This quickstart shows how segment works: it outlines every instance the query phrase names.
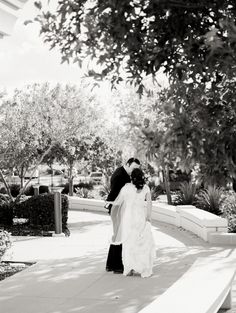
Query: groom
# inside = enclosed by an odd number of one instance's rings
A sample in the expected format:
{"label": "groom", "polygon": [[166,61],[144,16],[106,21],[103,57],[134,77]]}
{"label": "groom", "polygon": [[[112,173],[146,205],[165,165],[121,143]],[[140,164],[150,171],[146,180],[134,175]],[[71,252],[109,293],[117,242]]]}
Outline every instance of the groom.
{"label": "groom", "polygon": [[[130,158],[125,165],[118,168],[114,172],[111,177],[110,186],[111,189],[106,201],[114,201],[118,195],[120,191],[125,184],[130,182],[130,176],[134,168],[139,168],[140,166],[140,162],[138,159],[134,158]],[[123,273],[122,252],[122,245],[112,245],[111,243],[109,250],[106,265],[106,271],[112,271],[115,273]],[[109,215],[111,210],[112,204],[110,204],[105,206],[108,209]]]}

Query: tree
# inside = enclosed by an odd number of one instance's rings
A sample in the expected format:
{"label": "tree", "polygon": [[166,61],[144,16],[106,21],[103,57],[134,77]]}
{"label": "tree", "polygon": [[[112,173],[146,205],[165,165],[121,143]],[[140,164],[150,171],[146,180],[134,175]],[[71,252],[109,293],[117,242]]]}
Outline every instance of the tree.
{"label": "tree", "polygon": [[46,156],[44,160],[47,164],[51,165],[51,167],[55,160],[66,166],[68,170],[69,195],[73,197],[73,180],[75,176],[74,170],[74,166],[76,161],[82,162],[83,160],[87,158],[87,154],[89,143],[91,139],[89,135],[86,136],[88,137],[82,136],[80,138],[76,137],[72,137],[67,139],[62,143],[58,143],[51,149],[50,153]]}
{"label": "tree", "polygon": [[147,134],[147,150],[153,155],[161,156],[163,151],[165,156],[170,155],[169,161],[172,167],[175,163],[180,169],[188,172],[198,165],[204,182],[224,186],[235,177],[236,173],[235,152],[236,152],[235,137],[235,115],[236,105],[234,93],[235,87],[235,83],[233,79],[224,78],[217,83],[213,82],[211,84],[197,83],[186,83],[179,81],[171,85],[156,96],[157,107],[154,107],[153,115],[159,115],[159,109],[168,118],[162,119],[163,125],[163,130],[159,130],[156,122],[152,125],[150,130]]}
{"label": "tree", "polygon": [[118,150],[116,150],[111,146],[113,145],[108,145],[103,139],[97,136],[94,139],[87,152],[87,158],[93,171],[95,171],[97,168],[102,170],[107,177],[110,176],[116,167],[121,166],[122,162],[122,151]]}
{"label": "tree", "polygon": [[[62,144],[71,138],[80,138],[90,132],[94,125],[91,125],[92,121],[96,120],[96,109],[91,92],[87,94],[83,85],[81,88],[67,85],[64,87],[57,85],[51,89],[49,83],[43,84],[35,84],[28,86],[22,90],[16,90],[12,99],[3,104],[5,112],[1,122],[1,149],[2,155],[7,157],[2,158],[1,169],[6,168],[19,168],[26,167],[33,164],[35,169],[42,162],[53,147],[59,143]],[[30,181],[30,179],[23,187],[18,198],[18,200]],[[33,171],[31,177],[33,176]]]}
{"label": "tree", "polygon": [[176,113],[172,131],[173,135],[176,134],[174,142],[178,143],[185,157],[189,156],[190,165],[199,164],[203,176],[204,174],[206,181],[220,185],[226,185],[227,181],[232,180],[236,173],[235,169],[235,143],[234,139],[235,135],[235,113],[236,105],[234,93],[235,87],[235,81],[226,77],[217,83],[207,84],[189,84],[179,83],[178,86],[173,86],[169,95],[169,99],[172,106],[169,110],[175,110]]}
{"label": "tree", "polygon": [[36,5],[41,11],[35,20],[41,24],[41,33],[44,37],[45,42],[49,42],[51,48],[57,47],[61,51],[63,63],[71,61],[81,65],[85,57],[89,56],[99,65],[100,69],[99,73],[92,69],[88,74],[98,78],[110,77],[113,83],[120,83],[124,77],[123,72],[127,72],[126,79],[133,81],[139,86],[139,92],[143,91],[142,79],[146,75],[155,75],[162,66],[165,73],[169,74],[173,80],[184,79],[202,80],[207,81],[211,78],[212,73],[220,70],[227,71],[235,65],[236,33],[236,27],[234,22],[236,11],[236,3],[232,0],[218,0],[214,1],[202,0],[195,1],[189,0],[122,0],[108,1],[104,0],[98,1],[76,0],[72,1],[60,1],[57,8],[56,12],[44,11],[41,3],[37,0]]}
{"label": "tree", "polygon": [[150,164],[159,171],[163,171],[165,187],[167,192],[168,202],[171,203],[170,187],[169,180],[169,175],[168,171],[169,167],[176,168],[180,161],[179,155],[172,145],[168,130],[172,122],[173,117],[165,112],[163,108],[165,102],[163,97],[167,91],[161,91],[160,88],[154,88],[153,93],[144,94],[140,99],[134,88],[128,88],[122,89],[121,87],[116,90],[115,89],[112,104],[120,114],[120,118],[125,126],[126,140],[135,151],[134,155],[142,161],[142,164]]}

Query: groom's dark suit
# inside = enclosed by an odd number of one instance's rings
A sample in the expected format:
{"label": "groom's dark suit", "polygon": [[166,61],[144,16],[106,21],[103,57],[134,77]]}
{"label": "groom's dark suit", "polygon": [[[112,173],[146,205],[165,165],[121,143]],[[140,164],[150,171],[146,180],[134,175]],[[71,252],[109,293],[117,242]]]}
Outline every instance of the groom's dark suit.
{"label": "groom's dark suit", "polygon": [[[125,184],[131,182],[130,177],[126,171],[123,166],[118,168],[117,168],[111,177],[111,184],[110,188],[111,188],[110,192],[107,198],[107,201],[114,201],[118,195],[120,191]],[[106,270],[109,271],[119,272],[123,273],[122,252],[122,245],[113,245],[111,244],[109,249],[107,261],[106,266]],[[110,205],[109,209],[109,213],[110,213],[111,205]]]}

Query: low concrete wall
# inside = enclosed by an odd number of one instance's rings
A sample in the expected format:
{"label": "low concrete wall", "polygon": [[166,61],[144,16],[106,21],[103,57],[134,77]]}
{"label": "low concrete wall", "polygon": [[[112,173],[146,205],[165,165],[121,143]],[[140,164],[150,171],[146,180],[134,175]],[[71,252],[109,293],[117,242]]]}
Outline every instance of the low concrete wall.
{"label": "low concrete wall", "polygon": [[107,214],[107,210],[104,207],[105,203],[103,200],[89,199],[85,198],[81,198],[74,196],[68,196],[69,202],[69,208],[73,210],[87,210],[99,212],[106,212]]}
{"label": "low concrete wall", "polygon": [[[169,205],[166,203],[162,203],[157,201],[153,201],[153,207],[152,216],[153,220],[165,222],[187,230],[195,234],[204,240],[210,243],[215,244],[236,245],[236,234],[228,234],[228,223],[227,219],[217,216],[209,212],[202,210],[198,209],[194,206],[190,205],[178,206]],[[69,208],[73,210],[85,210],[108,213],[104,206],[105,202],[102,200],[88,199],[76,197],[69,197]]]}
{"label": "low concrete wall", "polygon": [[[191,205],[183,205],[177,206],[169,205],[165,203],[153,202],[153,219],[165,222],[190,231],[200,237],[205,241],[212,243],[218,243],[216,235],[221,235],[221,239],[219,243],[223,242],[222,236],[228,232],[228,221],[224,218],[222,218],[211,213],[197,208]],[[229,236],[225,236],[225,244],[231,244],[235,241],[233,239],[228,240]],[[235,236],[234,234],[236,241],[236,233]]]}

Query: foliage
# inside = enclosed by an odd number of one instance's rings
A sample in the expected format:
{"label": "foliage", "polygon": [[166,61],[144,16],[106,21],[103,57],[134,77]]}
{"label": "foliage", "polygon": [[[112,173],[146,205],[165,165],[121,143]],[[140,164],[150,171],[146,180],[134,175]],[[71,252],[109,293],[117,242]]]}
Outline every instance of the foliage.
{"label": "foliage", "polygon": [[90,199],[93,198],[92,194],[88,188],[83,187],[81,188],[75,188],[76,196],[77,196],[81,198],[86,198]]}
{"label": "foliage", "polygon": [[[110,77],[113,83],[119,83],[124,79],[134,81],[139,87],[138,92],[143,93],[144,88],[143,77],[150,74],[154,76],[161,67],[169,75],[171,86],[160,97],[156,97],[160,102],[168,118],[162,130],[154,125],[150,125],[150,129],[140,127],[150,158],[159,163],[162,159],[171,169],[175,161],[181,160],[181,166],[191,168],[197,164],[201,164],[201,171],[208,183],[214,184],[225,185],[228,180],[236,177],[235,164],[235,98],[234,93],[235,87],[236,61],[235,57],[236,47],[236,28],[235,24],[236,6],[235,1],[227,0],[207,1],[177,0],[155,1],[157,0],[97,1],[76,0],[76,1],[60,2],[55,12],[45,12],[41,5],[37,2],[40,13],[36,19],[41,25],[41,33],[52,48],[56,47],[60,49],[63,61],[73,61],[81,64],[85,57],[90,56],[95,59],[99,74],[94,69],[90,70],[88,74],[97,78]],[[154,116],[159,117],[159,111],[156,107]]]}
{"label": "foliage", "polygon": [[199,208],[207,211],[217,215],[221,215],[222,213],[221,206],[225,198],[223,188],[218,187],[214,185],[212,186],[208,186],[207,189],[201,190],[197,196],[196,202],[196,206]]}
{"label": "foliage", "polygon": [[225,193],[225,198],[221,205],[221,209],[223,213],[222,216],[228,220],[228,226],[229,232],[233,232],[236,233],[236,193],[232,191],[229,191]]}
{"label": "foliage", "polygon": [[[0,162],[0,175],[3,169],[17,170],[19,175],[22,179],[29,166],[34,165],[34,171],[39,164],[49,156],[51,149],[59,143],[62,145],[73,138],[81,139],[81,137],[90,133],[93,128],[91,124],[98,117],[96,114],[97,110],[94,104],[92,93],[86,93],[84,86],[79,87],[68,85],[64,86],[58,85],[52,87],[47,83],[42,84],[33,84],[19,90],[15,90],[13,96],[5,101],[2,106],[2,119],[0,137],[0,152],[2,155]],[[29,179],[23,188],[23,180],[21,184],[22,189],[20,193],[23,193],[30,181]],[[8,183],[4,182],[6,187]],[[32,171],[31,177],[34,175]]]}
{"label": "foliage", "polygon": [[105,200],[110,192],[110,180],[107,179],[102,185],[99,190],[99,194],[103,200]]}
{"label": "foliage", "polygon": [[32,264],[27,263],[26,265],[25,262],[18,263],[18,261],[16,264],[12,262],[4,262],[4,261],[0,263],[0,281],[1,281],[21,271]]}
{"label": "foliage", "polygon": [[91,171],[95,171],[98,169],[100,169],[108,175],[110,176],[115,168],[121,166],[122,162],[122,153],[120,150],[116,151],[112,146],[107,143],[106,142],[103,138],[96,136],[93,140],[93,141],[89,147],[86,157],[89,161]]}
{"label": "foliage", "polygon": [[[51,230],[55,230],[54,211],[54,194],[43,194],[38,196],[34,196],[26,200],[21,202],[14,205],[14,216],[20,218],[24,218],[28,219],[28,225],[33,228],[39,228],[46,231]],[[68,199],[66,195],[62,195],[62,226],[63,230],[67,230],[68,208]]]}
{"label": "foliage", "polygon": [[10,187],[10,189],[12,197],[16,198],[19,194],[20,192],[20,188],[21,190],[20,185],[16,184],[12,184],[8,187]]}
{"label": "foliage", "polygon": [[[16,198],[19,194],[20,190],[20,185],[18,184],[11,184],[10,186],[9,184],[9,189],[12,197]],[[0,189],[0,193],[3,194],[5,194],[7,197],[10,202],[10,200],[9,195],[7,195],[7,191],[5,187],[3,187]]]}
{"label": "foliage", "polygon": [[[34,188],[32,185],[30,186],[26,189],[24,194],[27,196],[33,196],[34,194]],[[39,188],[39,194],[48,193],[49,193],[49,188],[48,186],[40,185]]]}
{"label": "foliage", "polygon": [[6,204],[10,202],[10,198],[9,195],[5,194],[7,193],[5,192],[2,193],[0,190],[0,205],[5,204],[6,202]]}
{"label": "foliage", "polygon": [[7,191],[5,187],[1,187],[0,190],[0,194],[7,194]]}
{"label": "foliage", "polygon": [[175,198],[174,203],[177,205],[194,205],[196,200],[197,189],[197,185],[196,185],[191,182],[186,182],[188,181],[180,183],[179,191]]}
{"label": "foliage", "polygon": [[235,87],[235,81],[229,79],[225,76],[221,76],[221,78],[213,77],[211,82],[205,83],[192,84],[176,83],[170,87],[166,95],[167,99],[164,109],[174,116],[172,123],[168,129],[172,139],[172,144],[174,149],[181,151],[182,156],[182,160],[186,160],[186,167],[191,169],[198,163],[201,176],[204,183],[209,184],[225,185],[230,179],[236,175],[235,166],[236,163],[235,156],[236,147],[234,138],[236,134],[235,124],[236,120],[236,116],[235,112],[236,104],[234,93]]}
{"label": "foliage", "polygon": [[[11,194],[14,198],[18,196],[20,191],[20,185],[16,184],[13,184],[9,186],[10,188]],[[32,185],[31,185],[27,187],[24,192],[24,195],[29,196],[33,196],[34,194],[34,189]],[[8,203],[10,200],[5,187],[2,187],[0,190],[0,200],[3,196],[3,193],[6,200],[7,199]],[[39,194],[46,193],[50,192],[49,191],[49,187],[48,186],[40,185],[39,188]]]}
{"label": "foliage", "polygon": [[[167,88],[153,95],[152,106],[147,102],[143,108],[143,125],[141,119],[139,119],[136,112],[130,118],[130,123],[137,130],[135,136],[141,151],[144,151],[150,161],[163,168],[165,164],[174,170],[179,169],[188,173],[198,166],[198,174],[204,184],[209,185],[215,184],[225,186],[232,178],[236,177],[236,146],[235,142],[236,130],[235,126],[236,120],[236,103],[234,94],[235,86],[235,80],[222,76],[220,80],[213,76],[211,83],[191,83],[177,82],[171,85]],[[144,120],[148,118],[149,124],[144,127]],[[153,113],[148,116],[147,113],[148,110]]]}
{"label": "foliage", "polygon": [[[86,182],[82,182],[78,184],[74,184],[73,189],[74,187],[73,191],[76,192],[76,189],[80,189],[84,188],[89,190],[93,190],[94,186],[95,185],[91,182],[85,183]],[[68,194],[69,192],[69,185],[68,183],[64,185],[64,188],[63,188],[61,193],[64,194]]]}
{"label": "foliage", "polygon": [[8,248],[10,248],[12,241],[11,243],[11,238],[10,233],[7,232],[7,231],[0,229],[0,262],[1,260],[1,259],[4,254]]}
{"label": "foliage", "polygon": [[[88,148],[88,144],[91,140],[91,135],[89,134],[86,136],[81,135],[78,139],[75,133],[74,135],[66,139],[62,142],[59,142],[55,145],[54,146],[51,151],[44,160],[49,166],[53,164],[54,160],[66,166],[68,170],[68,177],[70,178],[74,177],[74,175],[73,168],[76,161],[81,161],[83,160],[85,155]],[[52,169],[48,169],[48,174],[52,174]],[[55,172],[57,171],[54,171],[54,175],[56,175]]]}
{"label": "foliage", "polygon": [[3,226],[7,225],[9,226],[13,224],[13,206],[9,203],[4,202],[6,203],[1,203],[0,210],[0,225],[4,225]]}
{"label": "foliage", "polygon": [[39,194],[49,193],[49,187],[45,185],[40,185],[39,188]]}
{"label": "foliage", "polygon": [[163,189],[159,184],[157,187],[153,181],[151,181],[149,182],[148,183],[151,193],[151,199],[154,201],[158,200],[159,195],[160,195],[164,193]]}
{"label": "foliage", "polygon": [[235,37],[236,29],[234,21],[236,6],[235,1],[229,0],[219,0],[211,2],[207,0],[196,1],[168,0],[161,1],[151,0],[105,1],[74,0],[76,1],[60,1],[55,12],[43,11],[41,1],[36,2],[37,6],[41,11],[35,19],[41,26],[41,33],[44,37],[45,42],[49,42],[51,47],[59,49],[62,55],[62,63],[71,61],[80,65],[87,56],[95,60],[100,67],[100,71],[89,68],[88,75],[98,78],[111,77],[112,82],[122,82],[124,69],[126,71],[128,79],[139,85],[139,92],[143,91],[142,78],[146,75],[155,75],[161,67],[174,79],[190,78],[197,80],[201,76],[206,77],[211,76],[212,70],[230,66],[235,63]]}

